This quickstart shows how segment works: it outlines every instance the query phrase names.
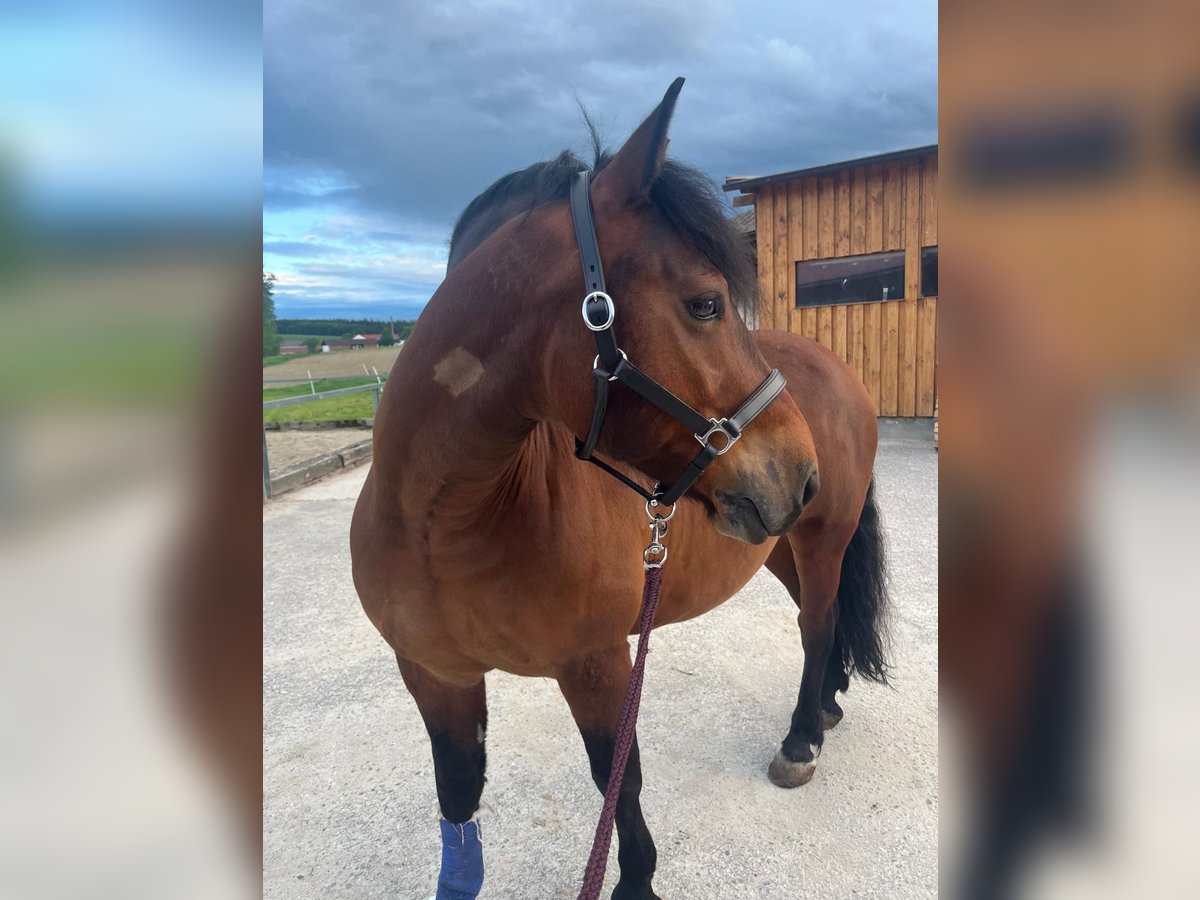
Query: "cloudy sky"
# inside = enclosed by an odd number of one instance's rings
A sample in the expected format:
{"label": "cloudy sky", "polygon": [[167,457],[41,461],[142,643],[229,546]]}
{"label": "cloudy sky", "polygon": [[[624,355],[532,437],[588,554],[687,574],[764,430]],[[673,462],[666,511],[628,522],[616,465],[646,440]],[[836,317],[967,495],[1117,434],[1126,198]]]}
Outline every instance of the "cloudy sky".
{"label": "cloudy sky", "polygon": [[414,316],[442,280],[451,225],[466,203],[499,176],[570,148],[583,153],[588,145],[574,98],[585,104],[611,145],[620,143],[657,102],[675,75],[687,77],[672,126],[671,154],[715,176],[764,174],[937,142],[937,13],[935,0],[836,3],[742,2],[735,0],[571,0],[341,0],[267,0],[264,11],[264,270],[278,274],[277,307],[280,316]]}

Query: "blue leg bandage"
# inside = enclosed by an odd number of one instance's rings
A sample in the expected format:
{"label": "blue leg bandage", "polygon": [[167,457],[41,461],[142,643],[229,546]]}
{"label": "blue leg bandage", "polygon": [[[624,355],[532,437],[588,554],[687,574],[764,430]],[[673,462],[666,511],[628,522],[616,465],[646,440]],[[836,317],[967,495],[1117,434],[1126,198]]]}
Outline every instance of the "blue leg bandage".
{"label": "blue leg bandage", "polygon": [[483,884],[483,854],[481,836],[478,822],[473,820],[458,825],[441,818],[442,857],[436,900],[475,900]]}

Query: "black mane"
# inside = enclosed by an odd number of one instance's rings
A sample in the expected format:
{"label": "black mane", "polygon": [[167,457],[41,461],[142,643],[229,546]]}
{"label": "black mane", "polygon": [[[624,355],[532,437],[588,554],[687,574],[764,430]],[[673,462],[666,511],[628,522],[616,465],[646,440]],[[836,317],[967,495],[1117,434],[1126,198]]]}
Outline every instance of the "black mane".
{"label": "black mane", "polygon": [[569,150],[564,150],[554,159],[535,163],[522,170],[511,172],[501,177],[470,202],[456,221],[450,242],[450,258],[454,261],[456,252],[467,231],[484,216],[498,207],[517,205],[527,213],[545,203],[564,198],[568,195],[571,178],[582,169],[592,168],[598,171],[610,160],[606,152],[590,166]]}
{"label": "black mane", "polygon": [[[728,280],[733,303],[746,315],[758,309],[756,274],[748,244],[726,216],[722,197],[716,184],[699,170],[674,160],[667,160],[660,175],[651,187],[650,202],[669,227],[692,246]],[[517,212],[529,213],[540,205],[568,198],[572,176],[589,166],[573,153],[564,149],[557,157],[505,175],[469,203],[457,221],[451,238],[449,271],[461,258]],[[600,171],[611,161],[612,153],[604,149],[589,122],[594,154],[591,170]],[[464,252],[462,242],[470,229],[479,225],[490,213],[495,217]],[[508,214],[494,215],[508,207]]]}

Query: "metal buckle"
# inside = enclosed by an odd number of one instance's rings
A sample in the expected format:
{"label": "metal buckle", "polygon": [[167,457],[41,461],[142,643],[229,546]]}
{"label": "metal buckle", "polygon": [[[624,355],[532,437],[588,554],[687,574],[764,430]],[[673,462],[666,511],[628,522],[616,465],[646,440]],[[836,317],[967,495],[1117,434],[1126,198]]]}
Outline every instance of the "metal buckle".
{"label": "metal buckle", "polygon": [[[594,291],[584,298],[581,309],[583,319],[587,328],[595,332],[604,331],[611,327],[615,320],[615,304],[611,297],[603,291]],[[607,307],[608,314],[607,321],[600,325],[593,325],[588,316],[588,303],[594,299],[603,299]]]}
{"label": "metal buckle", "polygon": [[718,433],[724,435],[727,439],[725,446],[716,450],[718,456],[725,455],[740,438],[740,434],[733,434],[727,428],[728,418],[709,420],[712,426],[704,435],[694,435],[695,439],[703,446],[708,446],[710,437]]}

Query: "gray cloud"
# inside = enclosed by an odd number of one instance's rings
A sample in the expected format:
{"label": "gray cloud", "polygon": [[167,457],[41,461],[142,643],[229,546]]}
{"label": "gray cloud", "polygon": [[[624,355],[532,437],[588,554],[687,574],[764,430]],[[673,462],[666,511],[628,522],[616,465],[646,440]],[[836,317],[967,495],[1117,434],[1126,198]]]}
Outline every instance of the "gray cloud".
{"label": "gray cloud", "polygon": [[715,176],[763,174],[936,141],[936,3],[931,0],[851,4],[741,3],[716,0],[564,3],[542,0],[406,3],[359,0],[323,5],[285,0],[268,4],[265,11],[264,158],[267,184],[263,201],[270,228],[286,243],[305,237],[287,222],[307,209],[354,217],[367,230],[430,247],[443,244],[454,218],[472,197],[502,174],[570,147],[583,152],[587,143],[575,99],[583,101],[612,144],[618,144],[653,106],[676,74],[688,77],[672,128],[671,154]]}

